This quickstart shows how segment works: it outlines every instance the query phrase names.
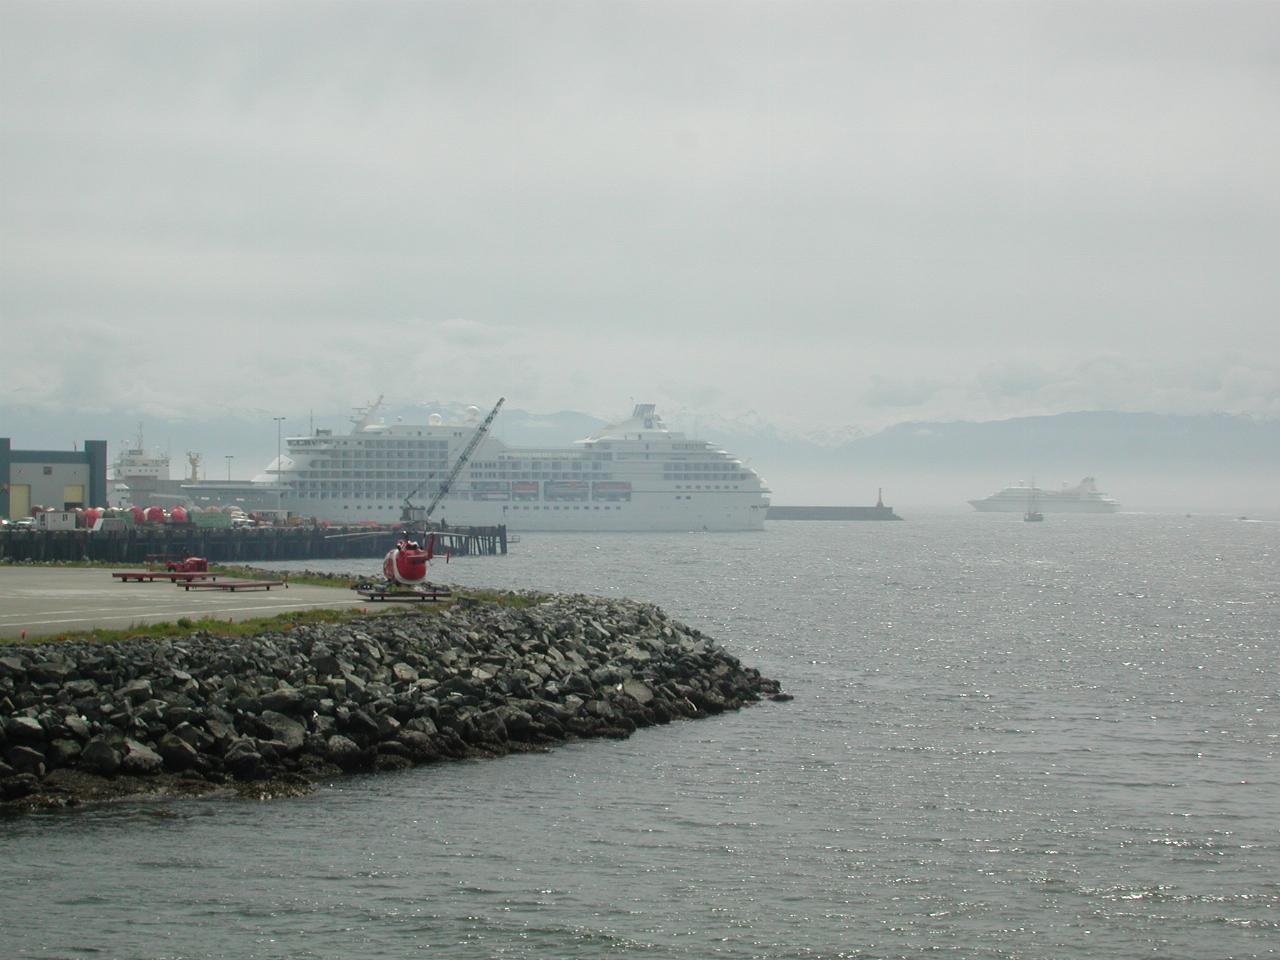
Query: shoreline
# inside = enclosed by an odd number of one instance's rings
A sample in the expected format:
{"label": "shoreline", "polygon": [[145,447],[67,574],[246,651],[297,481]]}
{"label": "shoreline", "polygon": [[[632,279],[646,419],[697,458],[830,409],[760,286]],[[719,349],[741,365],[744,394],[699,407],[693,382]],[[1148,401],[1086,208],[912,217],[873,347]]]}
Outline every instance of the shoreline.
{"label": "shoreline", "polygon": [[472,601],[440,610],[407,611],[397,616],[372,615],[232,638],[205,630],[178,637],[132,638],[106,643],[66,641],[0,647],[0,813],[18,813],[134,798],[224,795],[255,797],[296,795],[340,774],[402,769],[429,763],[541,750],[576,739],[628,736],[639,727],[710,716],[766,699],[788,700],[779,685],[724,651],[715,641],[650,604],[584,595],[516,594],[509,603]]}

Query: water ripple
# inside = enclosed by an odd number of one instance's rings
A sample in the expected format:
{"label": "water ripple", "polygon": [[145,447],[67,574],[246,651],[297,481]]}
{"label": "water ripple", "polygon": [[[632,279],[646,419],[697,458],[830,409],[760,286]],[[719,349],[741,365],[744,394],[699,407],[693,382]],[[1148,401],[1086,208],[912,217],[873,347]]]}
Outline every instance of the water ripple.
{"label": "water ripple", "polygon": [[505,560],[456,560],[443,569],[454,582],[634,595],[657,601],[783,682],[796,701],[637,733],[631,740],[576,743],[549,752],[339,780],[311,796],[256,805],[216,800],[138,804],[0,822],[0,922],[9,956],[282,957],[398,957],[422,952],[452,957],[995,958],[1263,957],[1275,949],[1280,853],[1280,718],[1274,688],[1275,638],[1280,631],[1280,525],[1241,525],[1173,517],[1063,518],[1028,539],[1022,525],[978,517],[917,518],[906,524],[774,524],[761,536],[527,536]]}

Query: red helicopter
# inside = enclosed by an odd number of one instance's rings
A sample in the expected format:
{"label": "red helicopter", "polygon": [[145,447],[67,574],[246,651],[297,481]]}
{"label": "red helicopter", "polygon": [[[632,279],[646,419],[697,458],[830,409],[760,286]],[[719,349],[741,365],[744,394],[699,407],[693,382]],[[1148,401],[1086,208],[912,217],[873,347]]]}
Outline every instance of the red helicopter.
{"label": "red helicopter", "polygon": [[[405,530],[393,549],[386,554],[383,564],[384,579],[380,584],[365,580],[354,585],[354,589],[369,600],[433,600],[451,595],[448,588],[431,585],[426,580],[428,563],[434,556],[434,532],[427,535],[425,550],[413,536],[410,530]],[[506,399],[500,397],[496,405],[477,428],[425,510],[414,506],[412,500],[434,475],[424,480],[403,499],[402,523],[427,525],[433,511],[448,494],[454,481],[484,437]]]}
{"label": "red helicopter", "polygon": [[429,561],[434,558],[434,532],[427,537],[425,550],[415,540],[406,538],[398,540],[395,547],[386,554],[383,563],[383,573],[388,581],[407,586],[415,586],[426,581]]}
{"label": "red helicopter", "polygon": [[[429,562],[435,557],[434,548],[435,533],[428,534],[425,549],[407,531],[385,556],[383,562],[384,581],[380,582],[364,581],[356,584],[354,588],[368,600],[433,600],[449,596],[449,588],[432,585],[426,581]],[[443,555],[448,563],[449,556],[447,552]]]}

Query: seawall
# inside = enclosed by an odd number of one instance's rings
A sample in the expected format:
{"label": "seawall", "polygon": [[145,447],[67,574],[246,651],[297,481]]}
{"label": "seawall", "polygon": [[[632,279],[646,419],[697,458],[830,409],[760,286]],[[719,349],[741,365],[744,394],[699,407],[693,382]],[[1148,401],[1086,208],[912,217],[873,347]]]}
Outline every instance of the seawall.
{"label": "seawall", "polygon": [[[178,557],[200,556],[219,563],[245,563],[286,560],[370,558],[383,556],[395,543],[403,527],[348,527],[286,526],[237,529],[203,528],[190,524],[155,524],[142,524],[114,531],[0,529],[0,561],[23,562],[93,561],[119,563],[142,563],[156,556]],[[437,552],[448,551],[456,556],[506,554],[508,540],[505,526],[493,527],[459,527],[436,533]]]}
{"label": "seawall", "polygon": [[894,512],[892,507],[881,504],[869,506],[770,506],[765,518],[772,521],[803,520],[854,521],[899,521],[903,519]]}
{"label": "seawall", "polygon": [[581,596],[521,595],[510,603],[472,602],[437,611],[414,610],[237,639],[200,632],[177,639],[0,647],[0,808],[19,809],[67,805],[143,792],[196,793],[227,789],[259,794],[297,789],[342,772],[397,769],[416,764],[542,748],[576,737],[625,737],[639,727],[716,714],[765,698],[788,699],[777,683],[744,666],[703,633],[673,620],[652,604]]}

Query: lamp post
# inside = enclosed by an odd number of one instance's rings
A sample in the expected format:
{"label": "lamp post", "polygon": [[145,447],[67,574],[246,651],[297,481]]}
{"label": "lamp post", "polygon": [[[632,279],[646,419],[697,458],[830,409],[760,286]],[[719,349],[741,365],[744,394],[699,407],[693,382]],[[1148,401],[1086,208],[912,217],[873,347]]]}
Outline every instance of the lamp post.
{"label": "lamp post", "polygon": [[281,423],[288,418],[282,416],[271,418],[277,422],[277,450],[276,473],[277,495],[277,522],[282,508],[281,502],[282,496],[280,486],[281,482],[280,478],[281,472]]}
{"label": "lamp post", "polygon": [[229,483],[231,479],[231,462],[234,458],[234,455],[225,455],[225,459],[227,463],[227,479]]}

